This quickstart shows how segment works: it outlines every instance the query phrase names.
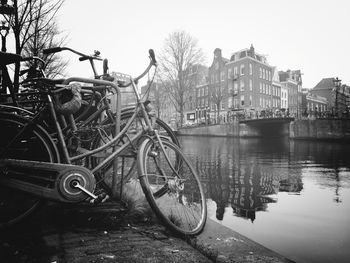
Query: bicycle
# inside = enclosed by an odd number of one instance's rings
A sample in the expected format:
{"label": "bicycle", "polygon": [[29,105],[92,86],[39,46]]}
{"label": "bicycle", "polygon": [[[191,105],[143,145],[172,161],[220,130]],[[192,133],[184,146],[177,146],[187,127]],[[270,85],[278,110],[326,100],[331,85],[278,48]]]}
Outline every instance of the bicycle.
{"label": "bicycle", "polygon": [[[85,106],[73,115],[64,116],[64,114],[58,114],[60,126],[63,130],[66,143],[70,145],[77,142],[75,133],[82,132],[93,141],[87,146],[87,139],[84,138],[85,148],[94,148],[101,142],[96,139],[92,140],[96,133],[98,128],[103,131],[108,127],[113,127],[113,123],[115,118],[115,114],[111,109],[107,99],[106,89],[102,86],[82,86],[81,92],[83,100]],[[22,61],[39,60],[41,67],[39,68],[34,67],[39,63],[32,63],[33,67],[21,71],[21,75],[28,73],[29,77],[22,82],[26,85],[28,91],[14,95],[23,99],[16,104],[20,104],[28,105],[28,103],[34,103],[30,111],[36,111],[40,110],[44,101],[41,97],[43,96],[36,88],[47,84],[45,82],[63,84],[65,79],[51,81],[46,78],[45,71],[45,62],[39,58],[35,57],[22,59]],[[94,61],[101,60],[99,51],[94,51],[94,55],[87,55],[68,47],[54,47],[43,51],[44,55],[64,51],[69,51],[79,56],[79,61],[89,60],[95,79],[102,79],[111,81],[115,80],[108,74],[108,62],[105,58],[103,61],[103,75],[98,75]],[[124,169],[119,172],[121,179],[117,181],[120,182],[120,196],[122,196],[123,185],[129,180],[136,162],[136,154],[129,153],[117,158]],[[180,146],[178,139],[170,127],[160,119],[156,118],[157,129],[167,136],[171,141]],[[120,120],[123,127],[132,116],[135,106],[130,106],[122,109]],[[103,183],[106,191],[111,194],[110,182]],[[146,70],[142,75],[135,79],[135,82],[142,78],[148,70]],[[28,96],[34,96],[35,100],[27,100]],[[99,158],[95,158],[91,161],[97,162]],[[96,124],[97,122],[101,122],[97,128]],[[28,116],[28,110],[24,113]],[[49,130],[49,125],[45,125]],[[71,149],[75,147],[68,147]],[[123,85],[123,83],[118,84]]]}
{"label": "bicycle", "polygon": [[[151,207],[155,213],[168,228],[182,235],[194,235],[200,233],[204,227],[207,213],[205,196],[197,173],[184,155],[179,147],[169,140],[159,135],[158,131],[154,129],[154,118],[151,107],[147,107],[138,93],[135,81],[144,76],[152,67],[157,65],[153,51],[150,49],[150,63],[146,70],[136,79],[130,78],[129,83],[118,85],[110,81],[93,79],[77,78],[68,78],[62,86],[52,85],[49,79],[41,92],[47,97],[45,110],[49,111],[55,131],[55,136],[50,135],[50,131],[39,124],[44,110],[40,111],[30,118],[25,118],[17,114],[9,113],[0,113],[0,125],[3,135],[0,140],[0,227],[9,226],[23,219],[32,212],[37,209],[41,199],[45,199],[68,203],[75,203],[88,200],[96,204],[106,200],[106,181],[111,182],[112,193],[116,193],[117,182],[115,174],[118,170],[118,163],[117,158],[133,149],[137,157],[138,177],[143,191]],[[101,133],[109,140],[103,141],[103,136],[100,136],[100,143],[91,149],[87,149],[73,156],[69,153],[63,131],[58,120],[54,104],[57,95],[64,91],[73,89],[72,82],[89,83],[114,91],[117,95],[117,106],[115,118]],[[136,98],[136,107],[133,114],[121,130],[120,123],[121,111],[119,86],[131,86]],[[104,169],[112,167],[113,173],[108,174],[112,179],[104,180]],[[74,132],[75,122],[71,112],[69,119]],[[105,154],[103,160],[92,162],[99,154]],[[132,124],[136,121],[141,129],[134,131]]]}

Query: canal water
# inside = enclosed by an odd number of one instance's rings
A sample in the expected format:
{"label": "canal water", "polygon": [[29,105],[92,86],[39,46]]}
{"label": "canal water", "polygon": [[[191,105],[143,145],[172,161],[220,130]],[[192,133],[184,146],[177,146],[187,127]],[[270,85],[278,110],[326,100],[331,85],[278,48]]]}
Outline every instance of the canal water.
{"label": "canal water", "polygon": [[192,137],[180,137],[183,149],[192,160],[201,177],[208,200],[208,217],[297,262],[350,262],[350,142],[300,141],[285,139],[243,139],[215,137]]}

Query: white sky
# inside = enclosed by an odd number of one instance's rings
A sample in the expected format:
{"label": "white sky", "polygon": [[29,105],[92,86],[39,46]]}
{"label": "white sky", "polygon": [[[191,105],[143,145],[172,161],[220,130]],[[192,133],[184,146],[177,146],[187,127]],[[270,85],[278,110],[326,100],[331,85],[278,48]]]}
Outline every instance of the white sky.
{"label": "white sky", "polygon": [[[68,46],[88,54],[92,53],[96,49],[101,52],[102,57],[109,59],[110,70],[136,75],[142,72],[148,62],[148,49],[153,48],[157,54],[161,49],[167,36],[175,30],[184,30],[197,39],[207,58],[207,66],[212,62],[214,49],[218,47],[222,49],[224,57],[229,58],[233,52],[249,47],[252,43],[258,53],[267,55],[268,63],[273,66],[277,66],[279,70],[300,69],[303,73],[303,87],[312,89],[322,78],[339,76],[343,84],[350,84],[350,71],[348,67],[350,59],[349,51],[350,43],[350,1],[346,0],[239,0],[86,0],[67,0],[57,17],[60,28],[69,34]],[[74,57],[70,58],[69,76],[93,76],[87,62],[80,62]]]}

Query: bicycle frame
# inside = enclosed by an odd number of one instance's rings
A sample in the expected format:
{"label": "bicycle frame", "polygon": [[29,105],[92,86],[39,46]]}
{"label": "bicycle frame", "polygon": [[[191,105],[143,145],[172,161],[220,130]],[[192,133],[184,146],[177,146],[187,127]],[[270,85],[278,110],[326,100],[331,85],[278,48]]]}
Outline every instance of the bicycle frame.
{"label": "bicycle frame", "polygon": [[[62,152],[61,156],[64,163],[70,164],[96,154],[100,153],[110,147],[113,147],[113,152],[107,156],[104,160],[91,170],[92,174],[95,174],[99,172],[105,167],[113,162],[113,171],[116,172],[118,167],[117,157],[121,155],[122,152],[140,138],[146,135],[154,135],[159,143],[161,149],[164,153],[165,151],[159,135],[153,128],[152,123],[145,107],[144,102],[138,92],[135,82],[146,73],[144,73],[139,77],[134,79],[130,78],[130,83],[126,84],[132,86],[136,99],[136,107],[132,116],[126,124],[122,131],[120,131],[121,105],[121,93],[118,85],[112,82],[103,80],[83,78],[74,77],[64,81],[64,85],[68,85],[72,82],[88,83],[97,86],[110,87],[115,91],[117,96],[116,100],[116,116],[113,120],[114,124],[114,130],[115,136],[110,141],[95,149],[91,150],[84,149],[84,152],[74,156],[69,156],[67,145],[64,137],[63,130],[59,122],[57,114],[55,110],[53,102],[55,91],[50,92],[47,94],[48,102],[48,107],[53,120],[59,143],[58,146]],[[143,129],[131,138],[127,134],[127,132],[136,118],[140,118],[144,121],[143,125]],[[112,195],[116,196],[117,188],[117,180],[116,176],[112,176]],[[68,115],[72,131],[76,131],[78,129],[72,114]],[[116,149],[118,143],[125,135],[129,139],[123,145]],[[20,133],[16,135],[14,139],[18,138],[24,133],[26,129],[30,129],[30,127],[24,127]],[[91,121],[105,110],[103,107],[91,118]],[[169,159],[166,157],[167,161],[170,165],[172,170],[176,175],[176,172]],[[40,114],[33,118],[33,122],[35,125],[36,118],[40,118]],[[152,64],[151,62],[145,72],[148,72]],[[90,118],[85,122],[89,124]]]}
{"label": "bicycle frame", "polygon": [[[162,151],[165,152],[164,147],[161,141],[159,134],[153,129],[152,123],[142,100],[137,90],[137,87],[133,79],[130,79],[131,84],[136,98],[136,107],[132,116],[126,124],[122,131],[120,131],[120,119],[121,113],[120,92],[117,92],[117,103],[115,125],[115,132],[116,136],[112,140],[105,144],[93,150],[87,151],[81,154],[71,157],[68,156],[68,152],[66,150],[69,163],[81,160],[87,157],[92,156],[101,152],[112,146],[117,144],[121,138],[125,135],[136,118],[142,118],[145,123],[145,127],[135,135],[132,138],[128,137],[128,141],[123,144],[119,149],[113,152],[98,165],[90,171],[94,174],[100,171],[111,162],[117,158],[125,149],[147,133],[156,136],[157,141],[159,141]],[[100,85],[110,85],[114,87],[119,91],[119,87],[111,85],[111,82],[106,81],[89,79],[81,78],[70,78],[65,81],[65,85],[75,81],[79,82],[90,83]],[[117,184],[115,176],[112,179],[112,195],[116,195],[117,189]],[[168,163],[170,164],[172,170],[176,174],[176,169],[172,166],[170,161],[166,155],[165,155]],[[117,163],[118,162],[114,162],[113,167],[114,171],[118,170]],[[66,148],[64,139],[61,143],[62,147]]]}

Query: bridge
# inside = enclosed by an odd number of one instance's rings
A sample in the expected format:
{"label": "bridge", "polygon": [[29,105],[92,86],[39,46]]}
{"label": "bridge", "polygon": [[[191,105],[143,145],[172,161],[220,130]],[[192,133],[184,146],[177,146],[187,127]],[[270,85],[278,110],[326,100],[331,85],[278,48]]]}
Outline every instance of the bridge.
{"label": "bridge", "polygon": [[274,137],[289,136],[289,126],[292,121],[294,121],[294,118],[288,117],[278,117],[274,118],[273,117],[269,118],[243,119],[238,120],[236,119],[232,122],[218,124],[202,125],[182,128],[177,131],[177,134],[182,135],[189,135],[212,136],[218,136],[241,137]]}
{"label": "bridge", "polygon": [[289,134],[289,123],[295,120],[293,117],[273,117],[269,118],[245,119],[239,120],[240,128],[240,136],[248,136],[266,137],[285,136]]}

